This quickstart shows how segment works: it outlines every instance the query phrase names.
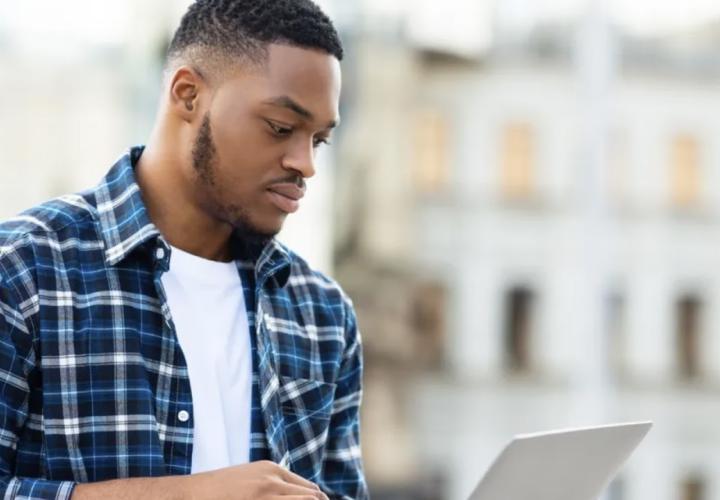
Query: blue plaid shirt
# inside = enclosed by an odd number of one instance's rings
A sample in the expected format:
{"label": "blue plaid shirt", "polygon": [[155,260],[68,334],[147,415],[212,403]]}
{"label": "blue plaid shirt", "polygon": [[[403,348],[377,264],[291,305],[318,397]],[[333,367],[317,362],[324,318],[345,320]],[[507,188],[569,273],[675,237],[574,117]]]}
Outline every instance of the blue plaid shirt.
{"label": "blue plaid shirt", "polygon": [[[134,166],[143,150],[137,146],[121,157],[95,189],[50,201],[0,225],[0,495],[4,498],[69,499],[74,484],[120,478],[190,474],[193,440],[192,398],[187,369],[160,278],[169,267],[170,247],[150,221],[134,176]],[[351,303],[334,282],[309,268],[304,261],[276,241],[256,249],[233,237],[232,246],[245,291],[253,355],[253,387],[251,419],[251,461],[269,459],[318,484],[331,498],[363,499],[368,496],[362,468],[359,435],[362,364],[360,337]],[[183,410],[190,414],[189,420],[177,418]]]}

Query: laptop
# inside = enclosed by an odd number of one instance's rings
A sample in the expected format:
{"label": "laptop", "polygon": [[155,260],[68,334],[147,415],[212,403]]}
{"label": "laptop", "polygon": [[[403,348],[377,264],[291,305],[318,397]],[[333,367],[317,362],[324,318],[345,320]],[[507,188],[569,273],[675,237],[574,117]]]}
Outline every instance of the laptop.
{"label": "laptop", "polygon": [[653,422],[633,422],[586,428],[562,430],[516,436],[496,459],[468,500],[596,500],[613,477],[650,430]]}

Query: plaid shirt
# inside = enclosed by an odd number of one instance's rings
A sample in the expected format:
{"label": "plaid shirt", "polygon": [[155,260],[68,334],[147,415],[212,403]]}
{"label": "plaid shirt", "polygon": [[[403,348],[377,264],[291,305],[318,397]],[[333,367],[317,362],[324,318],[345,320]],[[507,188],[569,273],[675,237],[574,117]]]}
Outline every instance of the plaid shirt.
{"label": "plaid shirt", "polygon": [[[161,274],[169,269],[170,247],[149,219],[132,169],[143,150],[139,146],[120,158],[96,189],[50,201],[0,225],[0,491],[4,498],[68,499],[76,483],[122,478],[190,474],[193,440],[193,418],[190,379],[161,282]],[[313,270],[301,259],[274,240],[262,248],[252,248],[233,237],[232,244],[245,291],[253,354],[253,385],[251,423],[251,461],[269,459],[318,484],[332,498],[367,499],[359,442],[359,414],[362,368],[360,339],[351,303],[335,283]],[[177,417],[185,410],[191,419]]]}

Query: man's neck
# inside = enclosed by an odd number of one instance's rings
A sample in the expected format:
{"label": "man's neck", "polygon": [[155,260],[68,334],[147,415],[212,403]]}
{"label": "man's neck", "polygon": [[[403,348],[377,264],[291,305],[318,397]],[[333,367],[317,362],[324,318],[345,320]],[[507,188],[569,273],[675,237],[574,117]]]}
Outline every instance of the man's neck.
{"label": "man's neck", "polygon": [[169,244],[187,252],[209,260],[224,261],[232,260],[229,242],[232,231],[231,226],[211,218],[198,207],[178,168],[180,160],[161,148],[148,145],[135,166],[135,175],[150,219]]}

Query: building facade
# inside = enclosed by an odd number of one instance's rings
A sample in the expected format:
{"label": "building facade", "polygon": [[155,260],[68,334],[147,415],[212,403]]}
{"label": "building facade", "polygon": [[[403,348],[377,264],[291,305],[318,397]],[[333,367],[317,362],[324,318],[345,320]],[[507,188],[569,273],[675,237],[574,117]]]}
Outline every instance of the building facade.
{"label": "building facade", "polygon": [[[720,429],[714,421],[720,405],[720,269],[715,263],[720,231],[720,144],[715,137],[720,125],[719,60],[707,54],[714,28],[661,40],[637,41],[618,33],[618,71],[612,83],[602,193],[602,218],[588,217],[583,183],[588,183],[580,133],[585,116],[572,49],[572,27],[540,28],[520,42],[499,37],[485,55],[470,58],[401,42],[389,45],[387,33],[365,37],[358,47],[357,102],[344,155],[347,199],[361,198],[347,205],[340,226],[356,251],[342,253],[338,264],[359,305],[368,355],[365,444],[369,470],[384,497],[464,498],[505,443],[516,433],[628,420],[653,420],[656,426],[607,493],[612,500],[707,500],[720,498]],[[588,350],[587,316],[601,318],[602,349]],[[598,281],[601,294],[589,305],[582,300],[590,279]],[[601,383],[587,379],[586,364],[602,365]]]}

